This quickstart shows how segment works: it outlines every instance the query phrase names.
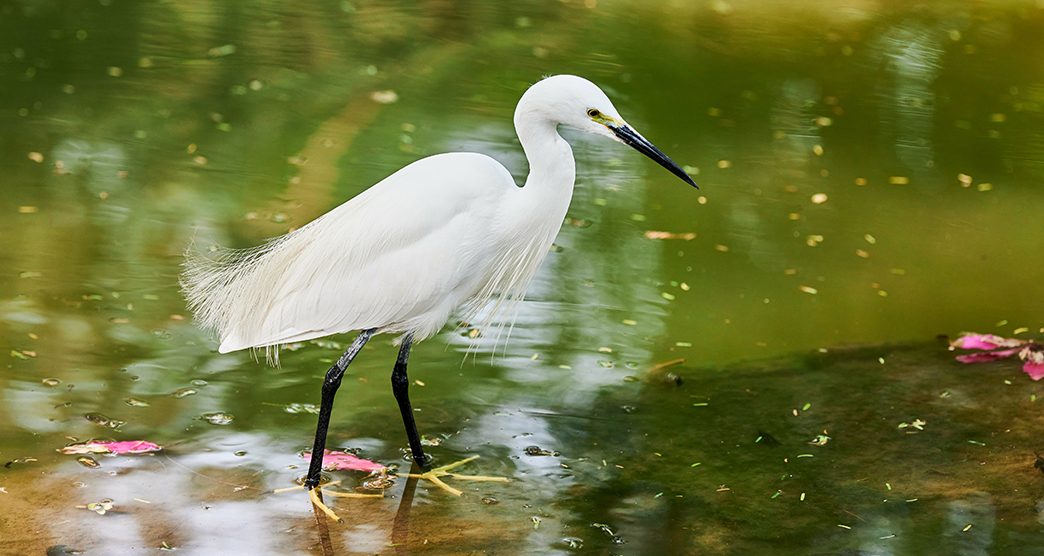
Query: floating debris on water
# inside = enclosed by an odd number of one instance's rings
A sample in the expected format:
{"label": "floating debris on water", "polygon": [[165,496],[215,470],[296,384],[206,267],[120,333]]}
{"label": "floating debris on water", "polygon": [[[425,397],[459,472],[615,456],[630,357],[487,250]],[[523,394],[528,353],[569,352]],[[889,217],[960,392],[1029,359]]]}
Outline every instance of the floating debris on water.
{"label": "floating debris on water", "polygon": [[89,456],[82,456],[78,457],[76,461],[85,467],[93,469],[96,468],[100,468],[101,466],[99,462],[93,458]]}
{"label": "floating debris on water", "polygon": [[826,446],[831,439],[831,437],[825,434],[819,434],[807,443],[814,446]]}
{"label": "floating debris on water", "polygon": [[45,378],[40,381],[46,386],[51,387],[58,386],[61,382],[61,380],[56,378]]}
{"label": "floating debris on water", "polygon": [[133,454],[141,454],[159,451],[163,448],[157,444],[143,440],[125,441],[93,441],[72,444],[64,447],[59,450],[62,454],[70,455],[77,454],[112,454],[116,455]]}
{"label": "floating debris on water", "polygon": [[124,403],[129,406],[134,407],[148,407],[151,405],[147,402],[133,397],[129,397],[124,399]]}
{"label": "floating debris on water", "polygon": [[308,403],[295,403],[297,402],[288,404],[284,407],[284,412],[291,414],[299,414],[303,413],[314,414],[319,414],[319,407],[314,404]]}
{"label": "floating debris on water", "polygon": [[926,421],[916,418],[911,422],[901,422],[897,427],[898,429],[903,430],[909,434],[912,434],[917,432],[924,431],[924,426],[926,425]]}
{"label": "floating debris on water", "polygon": [[361,488],[372,490],[384,490],[394,485],[394,482],[390,475],[382,471],[371,473],[371,475],[360,483]]}
{"label": "floating debris on water", "polygon": [[194,395],[198,393],[196,389],[186,387],[185,388],[181,388],[173,392],[171,395],[175,398],[179,399]]}
{"label": "floating debris on water", "polygon": [[235,417],[231,414],[222,412],[215,412],[211,413],[207,413],[200,416],[200,418],[213,425],[226,425],[231,424]]}
{"label": "floating debris on water", "polygon": [[583,539],[576,537],[563,537],[560,541],[566,548],[574,550],[578,550],[583,548]]}
{"label": "floating debris on water", "polygon": [[[359,457],[354,454],[342,451],[332,451],[328,449],[324,451],[322,465],[323,469],[329,471],[348,471],[383,472],[387,469],[384,465],[368,460]],[[311,457],[311,452],[304,452],[300,455],[307,460]]]}
{"label": "floating debris on water", "polygon": [[79,509],[85,509],[96,513],[99,515],[104,515],[113,509],[114,505],[114,500],[106,498],[98,502],[90,503],[85,505],[75,506]]}
{"label": "floating debris on water", "polygon": [[698,235],[694,232],[673,232],[648,230],[644,234],[644,238],[649,239],[659,240],[676,239],[690,241],[695,239]]}
{"label": "floating debris on water", "polygon": [[107,427],[115,430],[124,425],[126,421],[108,417],[100,413],[92,412],[84,415],[84,418],[89,421],[100,426]]}
{"label": "floating debris on water", "polygon": [[1023,361],[1023,370],[1033,381],[1038,381],[1044,378],[1044,343],[1039,343],[1034,341],[1014,338],[1004,338],[996,335],[975,333],[964,333],[950,344],[950,349],[978,350],[973,353],[962,354],[955,357],[957,361],[968,364],[988,362],[1015,357]]}
{"label": "floating debris on water", "polygon": [[535,445],[531,445],[524,448],[523,452],[529,456],[553,456],[557,457],[561,454],[557,451],[547,450]]}
{"label": "floating debris on water", "polygon": [[371,100],[380,104],[391,104],[397,102],[399,98],[398,94],[393,90],[387,90],[373,91],[370,96]]}
{"label": "floating debris on water", "polygon": [[654,382],[660,382],[675,386],[680,386],[683,382],[682,377],[678,374],[669,370],[671,368],[685,363],[685,358],[678,358],[659,363],[650,368],[646,375],[647,381]]}
{"label": "floating debris on water", "polygon": [[610,542],[614,544],[624,544],[625,540],[621,537],[615,534],[608,524],[601,523],[592,523],[591,526],[600,530],[607,534],[610,538]]}

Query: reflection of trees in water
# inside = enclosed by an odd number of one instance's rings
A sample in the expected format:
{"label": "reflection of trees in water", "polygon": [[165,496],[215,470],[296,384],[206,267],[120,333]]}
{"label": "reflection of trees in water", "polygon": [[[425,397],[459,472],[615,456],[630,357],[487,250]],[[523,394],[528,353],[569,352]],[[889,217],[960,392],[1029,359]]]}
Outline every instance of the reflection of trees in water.
{"label": "reflection of trees in water", "polygon": [[[67,397],[39,389],[39,376],[0,374],[2,420],[27,443],[27,432],[89,434],[81,414],[110,408],[124,397],[164,394],[243,362],[237,357],[214,357],[188,321],[170,322],[167,315],[184,311],[174,284],[181,250],[188,242],[248,245],[337,204],[346,189],[367,185],[343,167],[352,132],[400,134],[381,114],[413,110],[411,121],[437,131],[417,132],[416,152],[465,149],[491,153],[518,173],[526,169],[508,119],[522,84],[548,71],[588,71],[604,51],[635,59],[603,67],[607,82],[619,68],[655,85],[658,79],[694,81],[691,112],[701,115],[704,90],[732,96],[738,79],[761,83],[777,63],[791,76],[757,90],[758,100],[744,104],[765,121],[735,120],[765,141],[718,128],[708,134],[700,165],[727,158],[739,162],[724,181],[778,188],[777,178],[804,185],[819,167],[810,153],[816,144],[880,162],[884,150],[912,171],[936,180],[929,165],[945,155],[971,164],[973,158],[951,154],[964,143],[940,139],[955,119],[989,118],[982,91],[1019,89],[997,103],[1009,118],[978,162],[1042,173],[1044,90],[1032,68],[1016,76],[1021,56],[1001,78],[947,57],[974,42],[988,65],[1006,45],[1036,45],[1025,27],[989,25],[988,41],[946,18],[888,23],[874,17],[842,19],[839,33],[852,33],[855,54],[832,74],[816,67],[821,32],[787,19],[728,32],[757,39],[737,51],[717,52],[734,73],[699,73],[702,50],[655,51],[656,60],[683,60],[679,67],[655,67],[646,58],[648,37],[665,26],[672,33],[687,32],[683,17],[664,22],[661,13],[583,12],[590,25],[569,29],[558,20],[514,31],[527,6],[509,15],[480,5],[461,10],[442,2],[396,4],[352,2],[352,13],[333,3],[223,5],[180,2],[98,12],[83,20],[59,3],[30,5],[31,17],[0,17],[4,87],[0,160],[15,173],[4,187],[41,207],[41,213],[1,225],[12,249],[0,256],[11,269],[41,271],[39,279],[0,279],[13,286],[0,305],[3,333],[21,348],[26,332],[39,332],[38,358],[15,369],[56,375],[77,386]],[[591,432],[615,426],[591,421],[591,412],[608,398],[598,395],[651,359],[653,342],[667,334],[666,318],[692,327],[659,300],[657,280],[665,274],[664,246],[643,239],[631,216],[645,212],[641,175],[662,171],[620,146],[597,140],[575,144],[580,176],[567,224],[520,309],[509,341],[502,337],[496,380],[482,382],[457,398],[480,413],[456,441],[509,459],[530,444],[580,453]],[[750,262],[727,269],[738,280],[750,279],[750,265],[773,275],[801,261],[813,276],[816,262],[793,231],[835,230],[842,211],[828,224],[791,225],[778,197],[735,196],[722,204],[716,194],[700,239],[720,232]],[[153,430],[182,430],[200,413],[217,409],[247,416],[278,389],[311,381],[310,372],[255,369],[219,379],[169,409]],[[562,499],[574,488],[615,476],[559,472],[556,458],[522,457],[516,465],[540,501]],[[809,122],[824,113],[821,97],[845,82],[844,114],[827,130]],[[447,98],[461,98],[491,126],[462,127],[458,115],[440,109]],[[548,519],[526,541],[535,553],[555,543],[565,520]],[[369,103],[368,93],[381,87],[399,90],[401,101],[391,108]],[[936,98],[937,84],[948,79],[963,98],[945,111]],[[834,314],[808,312],[808,337],[820,336]],[[21,171],[28,149],[44,153],[46,173]],[[608,491],[605,512],[626,519],[629,503]],[[512,61],[512,65],[476,73],[471,58]],[[708,284],[703,299],[724,299],[736,285]],[[285,191],[276,204],[292,215],[284,223],[262,208]],[[472,342],[448,330],[440,339],[464,351]],[[185,502],[184,481],[162,492],[171,500]],[[481,366],[492,349],[489,335],[479,338]],[[271,435],[260,434],[242,444],[268,447]],[[323,154],[326,131],[343,142]],[[52,176],[48,169],[60,159],[70,175]],[[204,539],[211,530],[199,525],[183,536]],[[657,88],[631,82],[621,87],[646,94]],[[782,315],[762,326],[794,328]],[[282,516],[265,514],[252,520],[265,527]],[[287,158],[308,157],[310,165],[290,167]],[[531,57],[532,44],[540,44],[549,58]],[[367,164],[389,170],[386,158],[373,157]],[[561,63],[575,53],[583,44],[579,65]],[[769,143],[764,124],[785,136]],[[262,219],[244,224],[241,216],[255,210]],[[966,38],[956,43],[946,33],[953,26]],[[857,241],[866,224],[850,219]],[[211,437],[193,431],[190,447]],[[68,398],[78,403],[68,410],[53,407]],[[230,43],[233,54],[207,53]],[[228,515],[258,512],[245,504]],[[106,75],[110,65],[123,69],[119,78]],[[736,153],[758,160],[746,167]],[[76,39],[77,28],[88,30],[87,40]],[[134,415],[121,406],[113,417]],[[200,465],[228,464],[216,457]]]}
{"label": "reflection of trees in water", "polygon": [[936,124],[935,112],[938,102],[935,83],[941,70],[945,32],[936,26],[913,22],[904,22],[888,28],[869,44],[871,60],[882,70],[874,74],[882,78],[877,83],[879,131],[886,140],[894,142],[896,158],[916,176],[932,175],[936,157],[933,140]]}

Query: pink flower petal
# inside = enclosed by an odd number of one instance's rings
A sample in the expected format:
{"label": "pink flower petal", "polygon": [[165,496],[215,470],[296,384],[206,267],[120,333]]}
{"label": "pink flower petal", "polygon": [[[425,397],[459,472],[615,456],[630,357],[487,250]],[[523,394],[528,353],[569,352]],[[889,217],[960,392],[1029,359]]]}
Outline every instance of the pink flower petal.
{"label": "pink flower petal", "polygon": [[1011,357],[1020,351],[1019,347],[1014,349],[986,352],[981,352],[965,354],[956,356],[956,360],[966,364],[979,363],[993,361]]}
{"label": "pink flower petal", "polygon": [[[325,450],[323,460],[323,469],[331,471],[340,470],[351,470],[368,472],[381,471],[387,468],[379,463],[360,458],[352,454],[345,452]],[[302,456],[309,459],[311,455],[309,452],[305,452]]]}
{"label": "pink flower petal", "polygon": [[140,454],[159,451],[163,448],[155,443],[141,440],[134,441],[92,441],[74,444],[61,448],[60,452],[64,454],[105,454],[107,453],[116,455],[131,454]]}
{"label": "pink flower petal", "polygon": [[1044,375],[1044,346],[1032,342],[1019,352],[1019,356],[1024,362],[1023,370],[1035,381],[1040,380]]}
{"label": "pink flower petal", "polygon": [[962,349],[990,350],[1002,347],[1016,347],[1024,344],[1024,340],[1013,339],[1009,339],[990,334],[964,333],[950,344],[951,346]]}
{"label": "pink flower petal", "polygon": [[1029,375],[1034,381],[1038,381],[1044,378],[1044,363],[1036,363],[1027,361],[1023,367],[1023,371]]}
{"label": "pink flower petal", "polygon": [[139,454],[160,451],[162,447],[154,443],[142,440],[134,441],[101,442],[95,443],[106,447],[110,453],[119,455],[124,454]]}

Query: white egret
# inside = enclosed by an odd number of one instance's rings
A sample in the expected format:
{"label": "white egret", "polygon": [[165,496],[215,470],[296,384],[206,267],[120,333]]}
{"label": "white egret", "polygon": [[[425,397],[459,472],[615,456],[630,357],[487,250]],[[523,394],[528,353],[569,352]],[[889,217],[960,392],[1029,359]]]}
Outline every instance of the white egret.
{"label": "white egret", "polygon": [[574,186],[575,166],[570,146],[558,133],[559,124],[610,138],[633,147],[694,187],[695,183],[680,167],[627,124],[598,86],[578,76],[558,75],[537,82],[522,95],[514,114],[514,126],[530,167],[524,186],[519,188],[506,168],[488,155],[465,152],[434,155],[412,163],[305,226],[253,249],[220,251],[217,258],[189,255],[181,285],[200,325],[219,333],[221,354],[248,348],[276,348],[280,345],[358,330],[360,334],[327,373],[322,388],[318,423],[305,486],[310,490],[319,484],[326,438],[334,397],[348,365],[375,333],[401,333],[401,343],[391,379],[415,463],[427,465],[408,395],[407,360],[413,343],[434,335],[459,308],[472,318],[487,302],[495,301],[493,313],[522,297],[564,222]]}

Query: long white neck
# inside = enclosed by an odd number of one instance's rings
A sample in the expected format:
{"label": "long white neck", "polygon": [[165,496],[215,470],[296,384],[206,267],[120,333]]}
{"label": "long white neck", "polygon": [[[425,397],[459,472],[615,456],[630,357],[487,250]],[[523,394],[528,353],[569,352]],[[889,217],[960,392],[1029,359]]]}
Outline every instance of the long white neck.
{"label": "long white neck", "polygon": [[529,164],[529,174],[518,197],[525,207],[536,211],[547,223],[555,225],[555,234],[565,216],[572,196],[575,178],[575,163],[570,145],[558,134],[556,123],[528,110],[525,101],[519,103],[514,120],[517,133]]}

